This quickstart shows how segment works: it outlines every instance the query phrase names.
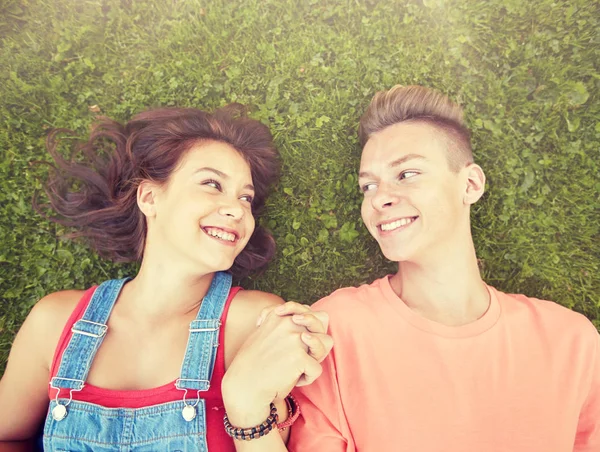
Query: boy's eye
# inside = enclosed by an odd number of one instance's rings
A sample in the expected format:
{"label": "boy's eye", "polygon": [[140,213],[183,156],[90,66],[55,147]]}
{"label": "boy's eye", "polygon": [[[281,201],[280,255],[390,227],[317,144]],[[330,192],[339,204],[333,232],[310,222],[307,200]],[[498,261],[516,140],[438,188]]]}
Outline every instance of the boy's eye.
{"label": "boy's eye", "polygon": [[371,191],[376,188],[376,184],[374,183],[368,183],[361,186],[361,191],[364,193]]}
{"label": "boy's eye", "polygon": [[417,171],[412,171],[408,170],[408,171],[401,172],[399,176],[399,179],[406,179],[412,177],[413,177],[419,174]]}

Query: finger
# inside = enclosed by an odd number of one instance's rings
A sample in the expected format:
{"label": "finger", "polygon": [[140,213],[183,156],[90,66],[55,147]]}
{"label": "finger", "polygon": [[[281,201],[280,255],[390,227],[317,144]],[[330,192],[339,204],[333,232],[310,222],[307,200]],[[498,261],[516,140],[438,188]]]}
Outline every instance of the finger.
{"label": "finger", "polygon": [[307,345],[308,349],[307,353],[314,359],[319,363],[323,361],[333,348],[334,343],[332,337],[326,334],[312,334],[302,333],[301,338],[302,342]]}
{"label": "finger", "polygon": [[315,381],[322,373],[322,366],[317,361],[310,357],[306,356],[306,360],[304,366],[304,372],[302,376],[298,380],[295,386],[299,387],[309,385]]}
{"label": "finger", "polygon": [[259,327],[266,319],[276,308],[272,307],[267,307],[269,308],[264,308],[261,312],[258,318],[256,323],[256,327]]}
{"label": "finger", "polygon": [[292,321],[296,324],[304,327],[309,331],[315,333],[327,333],[329,318],[328,314],[322,311],[311,311],[310,313],[296,314],[292,315]]}
{"label": "finger", "polygon": [[275,309],[275,313],[280,316],[299,314],[306,312],[310,312],[311,308],[307,305],[291,301],[279,306]]}
{"label": "finger", "polygon": [[329,321],[329,315],[327,312],[323,311],[313,311],[315,316],[320,320],[323,325],[324,329],[324,333],[328,331]]}

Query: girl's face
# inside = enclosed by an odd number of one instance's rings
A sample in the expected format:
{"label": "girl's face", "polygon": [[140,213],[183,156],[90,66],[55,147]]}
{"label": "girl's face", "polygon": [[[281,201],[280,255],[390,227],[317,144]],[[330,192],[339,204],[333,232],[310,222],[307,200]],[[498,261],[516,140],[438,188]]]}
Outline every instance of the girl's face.
{"label": "girl's face", "polygon": [[152,216],[148,216],[148,230],[146,250],[153,246],[166,260],[168,255],[178,263],[190,262],[193,266],[209,272],[229,269],[238,255],[245,247],[254,231],[255,223],[251,208],[254,192],[250,167],[241,154],[227,143],[209,141],[194,146],[186,153],[166,184],[154,188]]}

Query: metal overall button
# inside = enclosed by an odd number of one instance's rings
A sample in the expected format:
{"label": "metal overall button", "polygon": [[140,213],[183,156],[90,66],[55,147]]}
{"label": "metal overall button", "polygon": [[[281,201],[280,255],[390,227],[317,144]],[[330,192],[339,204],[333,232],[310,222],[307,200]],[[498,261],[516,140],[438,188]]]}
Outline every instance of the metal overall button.
{"label": "metal overall button", "polygon": [[182,382],[186,382],[185,385],[188,382],[200,383],[201,385],[206,387],[206,391],[210,386],[210,381],[206,380],[196,379],[182,379],[180,378],[176,380],[175,385],[176,388],[184,392],[183,399],[184,407],[182,410],[182,416],[187,422],[191,422],[195,418],[197,414],[197,406],[200,401],[200,392],[203,390],[201,389],[196,390],[197,394],[196,400],[194,404],[188,404],[186,397],[187,397],[188,389],[182,386]]}
{"label": "metal overall button", "polygon": [[[84,384],[82,380],[71,379],[65,378],[58,378],[56,377],[51,380],[50,387],[57,390],[55,398],[56,406],[52,410],[51,414],[53,419],[56,421],[61,421],[66,417],[68,413],[67,409],[68,405],[72,402],[72,397],[73,391],[78,391],[82,389]],[[80,383],[81,387],[79,389],[73,388],[69,390],[69,400],[65,404],[61,404],[59,401],[60,390],[63,389],[54,385],[54,380],[65,380]]]}
{"label": "metal overall button", "polygon": [[186,398],[188,390],[183,388],[184,392],[183,400],[184,406],[182,410],[182,416],[186,422],[191,422],[196,417],[197,413],[197,407],[200,401],[200,390],[197,391],[197,396],[196,400],[194,404],[189,404]]}

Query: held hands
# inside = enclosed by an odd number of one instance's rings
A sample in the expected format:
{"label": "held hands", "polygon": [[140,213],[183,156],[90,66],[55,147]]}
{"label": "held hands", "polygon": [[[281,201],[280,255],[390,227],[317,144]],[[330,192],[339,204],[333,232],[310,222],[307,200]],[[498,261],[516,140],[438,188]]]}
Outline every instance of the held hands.
{"label": "held hands", "polygon": [[[305,345],[305,349],[310,356],[319,363],[323,361],[332,349],[333,345],[333,339],[327,333],[329,321],[329,317],[327,313],[323,311],[312,311],[309,306],[294,302],[288,302],[276,308],[270,308],[263,310],[257,321],[257,328],[273,313],[280,317],[291,316],[291,319],[294,324],[304,327],[306,331],[301,331],[300,338]],[[319,366],[319,373],[314,375],[304,373],[297,382],[296,386],[302,386],[310,384],[320,375],[321,371]]]}
{"label": "held hands", "polygon": [[264,309],[257,322],[257,328],[253,334],[249,336],[229,367],[223,381],[222,388],[223,398],[230,418],[237,417],[240,423],[245,423],[245,419],[261,418],[270,403],[285,398],[294,386],[308,385],[321,375],[322,370],[320,364],[333,347],[333,339],[327,335],[328,315],[324,312],[314,311],[308,306],[293,302],[289,302],[274,308]]}

